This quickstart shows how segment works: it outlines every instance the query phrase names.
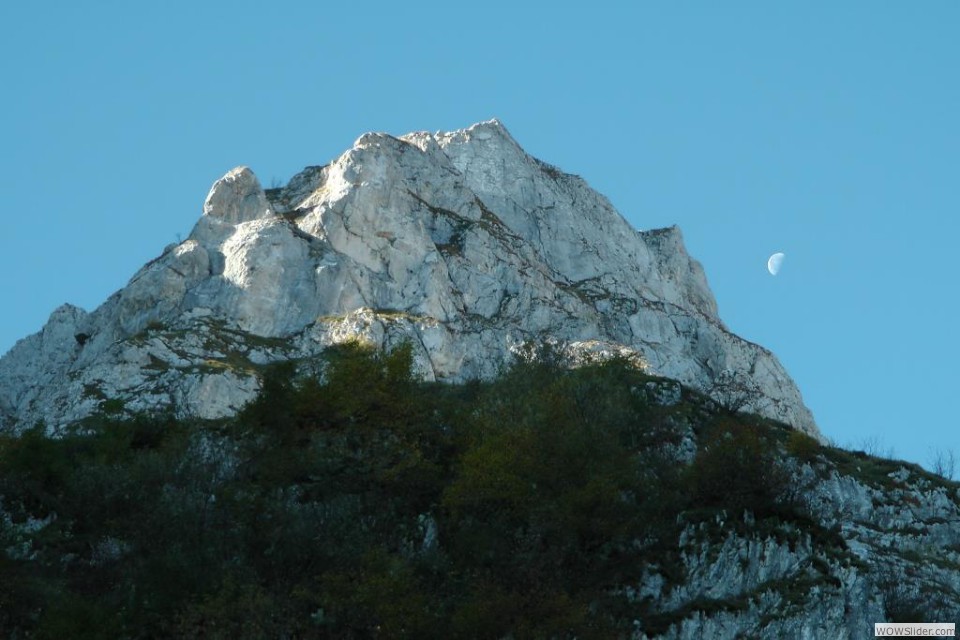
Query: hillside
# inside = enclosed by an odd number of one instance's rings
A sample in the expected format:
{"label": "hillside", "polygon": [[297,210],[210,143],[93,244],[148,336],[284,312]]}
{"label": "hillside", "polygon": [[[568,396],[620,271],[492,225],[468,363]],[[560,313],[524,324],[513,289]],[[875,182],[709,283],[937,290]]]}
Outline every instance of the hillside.
{"label": "hillside", "polygon": [[960,604],[960,498],[957,485],[908,464],[828,447],[781,423],[731,410],[674,381],[646,374],[622,357],[570,369],[565,356],[548,346],[532,352],[492,379],[455,385],[424,381],[416,374],[410,344],[384,353],[351,342],[325,353],[320,376],[298,376],[290,364],[266,368],[260,395],[236,416],[217,420],[179,419],[168,413],[119,420],[120,406],[105,400],[101,411],[52,438],[40,426],[0,440],[0,633],[11,638],[265,638],[861,638],[872,634],[873,621],[957,621]]}

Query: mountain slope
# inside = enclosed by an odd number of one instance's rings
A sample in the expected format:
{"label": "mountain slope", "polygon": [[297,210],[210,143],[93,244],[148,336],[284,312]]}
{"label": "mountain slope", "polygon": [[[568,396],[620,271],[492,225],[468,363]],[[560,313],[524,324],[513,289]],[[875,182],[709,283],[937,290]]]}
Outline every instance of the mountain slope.
{"label": "mountain slope", "polygon": [[527,155],[495,119],[454,133],[361,136],[351,149],[327,166],[306,168],[284,187],[265,192],[249,168],[234,169],[214,184],[189,239],[168,248],[92,314],[67,305],[56,310],[42,331],[18,343],[0,362],[0,429],[20,429],[41,420],[56,429],[104,406],[128,413],[172,407],[178,415],[214,418],[233,414],[256,395],[259,367],[276,360],[295,360],[307,366],[330,345],[358,338],[382,347],[410,340],[418,370],[426,379],[457,381],[494,375],[522,345],[552,340],[583,359],[630,352],[644,369],[708,392],[732,372],[747,382],[751,393],[744,407],[820,437],[796,386],[770,351],[733,335],[723,326],[701,266],[687,255],[677,227],[638,233],[587,183]]}
{"label": "mountain slope", "polygon": [[155,416],[120,422],[98,414],[52,438],[37,428],[0,439],[0,632],[5,637],[138,638],[609,638],[656,639],[817,638],[856,639],[870,636],[874,622],[955,622],[960,614],[960,493],[958,485],[906,463],[820,446],[814,439],[778,423],[744,414],[734,416],[677,382],[645,375],[623,358],[571,369],[553,359],[518,363],[494,380],[460,385],[421,382],[411,375],[409,347],[381,354],[349,344],[326,352],[325,379],[291,377],[293,367],[281,365],[265,372],[263,393],[235,417],[210,422]]}

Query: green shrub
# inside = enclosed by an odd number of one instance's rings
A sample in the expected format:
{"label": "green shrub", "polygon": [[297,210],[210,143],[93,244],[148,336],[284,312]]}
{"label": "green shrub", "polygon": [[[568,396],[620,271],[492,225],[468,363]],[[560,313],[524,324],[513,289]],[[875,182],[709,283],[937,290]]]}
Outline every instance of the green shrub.
{"label": "green shrub", "polygon": [[308,619],[297,620],[289,604],[292,599],[287,592],[275,595],[261,585],[244,580],[238,581],[230,577],[219,588],[197,602],[187,602],[169,626],[172,636],[186,640],[254,640],[290,637],[293,633],[302,634],[309,623]]}
{"label": "green shrub", "polygon": [[760,517],[777,514],[791,506],[787,502],[790,495],[790,478],[779,459],[774,442],[760,433],[759,429],[729,418],[720,421],[705,437],[689,470],[692,499],[695,506],[725,509],[738,516],[747,510]]}
{"label": "green shrub", "polygon": [[122,399],[114,398],[104,400],[99,403],[99,408],[102,413],[110,415],[111,414],[118,414],[123,412],[125,407],[125,403]]}
{"label": "green shrub", "polygon": [[798,430],[792,430],[787,438],[786,449],[788,454],[797,458],[802,461],[807,462],[815,460],[821,449],[820,444],[812,437]]}
{"label": "green shrub", "polygon": [[64,594],[45,608],[40,616],[35,634],[31,636],[43,640],[59,640],[66,638],[81,640],[112,640],[124,636],[121,618],[116,611],[102,601],[71,594]]}

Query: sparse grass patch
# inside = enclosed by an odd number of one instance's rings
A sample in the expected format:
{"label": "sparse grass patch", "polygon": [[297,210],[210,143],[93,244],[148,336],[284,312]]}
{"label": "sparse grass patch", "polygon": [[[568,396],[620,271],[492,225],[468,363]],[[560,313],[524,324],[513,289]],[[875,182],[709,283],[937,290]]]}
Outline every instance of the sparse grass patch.
{"label": "sparse grass patch", "polygon": [[867,485],[887,490],[899,488],[903,485],[889,476],[904,466],[913,466],[906,462],[873,457],[862,451],[850,451],[835,447],[823,447],[822,452],[839,474],[853,477]]}

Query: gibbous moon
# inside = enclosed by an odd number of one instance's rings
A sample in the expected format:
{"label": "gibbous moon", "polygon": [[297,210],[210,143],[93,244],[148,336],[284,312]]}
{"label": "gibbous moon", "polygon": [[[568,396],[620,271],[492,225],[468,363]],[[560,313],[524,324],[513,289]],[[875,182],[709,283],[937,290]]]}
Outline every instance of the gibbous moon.
{"label": "gibbous moon", "polygon": [[771,275],[776,276],[780,269],[785,258],[785,254],[778,252],[770,256],[767,263],[767,269]]}

